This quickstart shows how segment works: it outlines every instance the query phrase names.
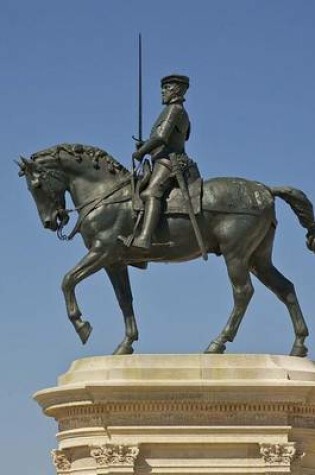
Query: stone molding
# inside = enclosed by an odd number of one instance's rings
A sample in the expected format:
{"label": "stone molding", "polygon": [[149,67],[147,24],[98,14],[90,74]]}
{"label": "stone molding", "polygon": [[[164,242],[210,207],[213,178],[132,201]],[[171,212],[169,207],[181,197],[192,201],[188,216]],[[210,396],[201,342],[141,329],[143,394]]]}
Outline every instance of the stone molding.
{"label": "stone molding", "polygon": [[[165,410],[172,411],[195,411],[232,412],[238,411],[245,412],[281,412],[290,413],[296,415],[315,415],[315,405],[283,402],[281,401],[268,404],[264,402],[248,403],[224,403],[216,404],[204,402],[188,401],[176,401],[160,400],[155,402],[150,401],[132,402],[110,402],[93,404],[93,406],[81,405],[66,409],[66,415],[70,417],[77,415],[102,414],[106,409],[106,412],[128,412],[132,410],[135,412],[160,412]],[[59,407],[61,412],[63,407]]]}
{"label": "stone molding", "polygon": [[111,419],[119,414],[126,420],[132,421],[140,413],[144,426],[146,422],[146,416],[150,417],[148,422],[152,423],[152,418],[156,413],[159,420],[169,421],[169,414],[172,414],[173,420],[176,424],[176,417],[193,413],[195,421],[194,425],[214,423],[220,424],[220,419],[226,424],[226,416],[231,416],[235,422],[239,418],[243,419],[245,413],[247,422],[252,416],[257,422],[258,418],[263,418],[262,425],[269,419],[274,421],[277,414],[283,424],[286,418],[288,424],[303,427],[315,427],[315,405],[307,405],[287,402],[269,403],[225,403],[215,404],[199,401],[176,401],[159,400],[161,401],[119,402],[109,402],[90,405],[79,405],[68,408],[61,407],[55,408],[54,415],[59,421],[59,428],[61,432],[82,427],[110,425]]}
{"label": "stone molding", "polygon": [[283,465],[290,466],[292,462],[302,458],[304,454],[303,452],[297,450],[295,442],[289,442],[287,443],[279,443],[275,444],[263,443],[260,444],[260,453],[266,464],[273,465]]}
{"label": "stone molding", "polygon": [[95,459],[97,466],[107,467],[112,465],[115,466],[125,466],[134,467],[134,465],[139,453],[139,449],[137,445],[115,444],[104,444],[106,445],[96,446],[90,447],[90,455]]}
{"label": "stone molding", "polygon": [[57,473],[68,473],[71,468],[71,463],[66,452],[63,450],[57,450],[57,449],[51,451],[52,461],[57,471]]}

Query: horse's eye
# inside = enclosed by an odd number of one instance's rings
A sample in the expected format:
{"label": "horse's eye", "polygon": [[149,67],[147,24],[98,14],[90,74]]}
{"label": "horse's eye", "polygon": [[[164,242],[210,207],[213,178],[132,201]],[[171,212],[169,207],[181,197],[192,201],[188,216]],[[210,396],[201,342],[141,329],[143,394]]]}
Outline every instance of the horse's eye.
{"label": "horse's eye", "polygon": [[35,188],[39,189],[41,187],[41,183],[40,183],[39,179],[35,178],[36,179],[33,179],[31,183],[33,188]]}

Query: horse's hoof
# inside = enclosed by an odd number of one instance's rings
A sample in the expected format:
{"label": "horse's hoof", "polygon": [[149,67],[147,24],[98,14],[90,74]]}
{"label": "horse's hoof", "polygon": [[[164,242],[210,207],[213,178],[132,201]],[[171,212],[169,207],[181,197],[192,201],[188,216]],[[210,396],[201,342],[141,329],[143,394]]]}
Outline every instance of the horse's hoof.
{"label": "horse's hoof", "polygon": [[307,356],[308,352],[308,348],[304,345],[296,345],[298,346],[293,346],[293,347],[290,353],[290,356],[305,357]]}
{"label": "horse's hoof", "polygon": [[133,354],[134,350],[132,346],[127,344],[121,344],[120,343],[113,353],[113,355],[126,355]]}
{"label": "horse's hoof", "polygon": [[82,321],[82,325],[78,331],[78,334],[83,344],[85,344],[87,341],[92,331],[92,327],[90,323],[87,321],[83,322]]}
{"label": "horse's hoof", "polygon": [[226,349],[226,345],[222,343],[214,341],[213,341],[204,352],[206,354],[222,354],[224,353]]}

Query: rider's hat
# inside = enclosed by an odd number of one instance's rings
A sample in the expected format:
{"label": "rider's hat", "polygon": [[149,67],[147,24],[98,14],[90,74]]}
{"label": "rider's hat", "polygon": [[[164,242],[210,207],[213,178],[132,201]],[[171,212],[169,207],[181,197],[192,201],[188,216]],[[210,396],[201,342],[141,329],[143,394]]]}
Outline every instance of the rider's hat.
{"label": "rider's hat", "polygon": [[189,86],[189,77],[184,75],[174,74],[163,77],[161,80],[161,86],[163,86],[168,83],[175,83],[182,84],[186,85],[187,89]]}

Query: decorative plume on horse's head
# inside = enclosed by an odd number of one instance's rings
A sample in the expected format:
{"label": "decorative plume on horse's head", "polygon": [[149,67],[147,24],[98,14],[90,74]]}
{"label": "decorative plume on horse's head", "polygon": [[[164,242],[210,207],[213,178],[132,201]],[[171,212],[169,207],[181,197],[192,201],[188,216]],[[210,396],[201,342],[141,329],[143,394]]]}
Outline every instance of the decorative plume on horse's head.
{"label": "decorative plume on horse's head", "polygon": [[97,147],[78,144],[64,144],[60,144],[35,153],[30,158],[35,161],[50,157],[61,160],[64,154],[72,158],[78,163],[91,163],[95,169],[100,169],[102,165],[110,172],[108,173],[116,174],[120,173],[125,175],[130,172],[109,154],[105,151]]}

